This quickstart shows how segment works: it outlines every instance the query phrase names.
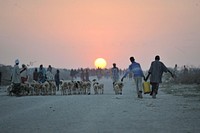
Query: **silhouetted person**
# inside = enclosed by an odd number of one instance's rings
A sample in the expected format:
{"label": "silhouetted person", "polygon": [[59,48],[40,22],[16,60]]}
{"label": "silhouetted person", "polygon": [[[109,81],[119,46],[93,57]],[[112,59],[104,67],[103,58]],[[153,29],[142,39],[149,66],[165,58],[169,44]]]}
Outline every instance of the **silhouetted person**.
{"label": "silhouetted person", "polygon": [[183,74],[186,75],[188,74],[188,69],[184,64]]}
{"label": "silhouetted person", "polygon": [[134,57],[130,57],[131,64],[129,65],[128,69],[122,78],[121,80],[122,82],[124,78],[130,73],[131,73],[133,74],[136,85],[136,89],[138,97],[139,98],[143,98],[142,95],[142,78],[144,78],[144,76],[143,72],[139,63],[135,62],[135,61]]}
{"label": "silhouetted person", "polygon": [[11,80],[13,84],[13,89],[14,90],[10,91],[18,96],[20,95],[20,85],[21,81],[20,72],[19,64],[19,60],[17,60],[19,59],[15,60],[15,64],[13,70],[12,75],[11,79],[12,78]]}
{"label": "silhouetted person", "polygon": [[47,69],[46,76],[46,80],[49,81],[54,81],[54,76],[52,72],[52,68],[50,64],[49,67]]}
{"label": "silhouetted person", "polygon": [[89,69],[86,69],[85,72],[85,79],[86,81],[90,81],[89,78]]}
{"label": "silhouetted person", "polygon": [[57,91],[59,91],[60,78],[60,73],[59,75],[60,71],[58,70],[57,69],[54,79],[57,87]]}
{"label": "silhouetted person", "polygon": [[169,72],[173,78],[173,75],[171,71],[169,71],[167,67],[160,61],[160,57],[158,55],[155,57],[155,61],[152,62],[149,70],[148,73],[147,78],[146,76],[145,80],[148,80],[149,75],[150,77],[150,83],[152,86],[152,91],[150,95],[152,95],[152,98],[156,98],[157,93],[159,88],[159,83],[162,83],[162,78],[163,72]]}
{"label": "silhouetted person", "polygon": [[119,70],[117,66],[116,67],[116,63],[113,63],[113,67],[112,67],[111,72],[112,76],[111,74],[112,77],[113,83],[113,86],[115,82],[119,81]]}
{"label": "silhouetted person", "polygon": [[52,74],[52,66],[50,64],[47,69],[47,71],[51,72]]}
{"label": "silhouetted person", "polygon": [[83,68],[81,68],[81,70],[80,77],[82,81],[85,81],[85,74]]}
{"label": "silhouetted person", "polygon": [[33,80],[38,81],[39,74],[37,69],[36,67],[33,73]]}
{"label": "silhouetted person", "polygon": [[38,71],[39,75],[38,80],[40,83],[44,83],[46,80],[46,70],[44,69],[42,63],[39,68],[39,73]]}
{"label": "silhouetted person", "polygon": [[175,64],[173,72],[174,78],[176,82],[176,80],[178,72],[178,68],[177,64]]}

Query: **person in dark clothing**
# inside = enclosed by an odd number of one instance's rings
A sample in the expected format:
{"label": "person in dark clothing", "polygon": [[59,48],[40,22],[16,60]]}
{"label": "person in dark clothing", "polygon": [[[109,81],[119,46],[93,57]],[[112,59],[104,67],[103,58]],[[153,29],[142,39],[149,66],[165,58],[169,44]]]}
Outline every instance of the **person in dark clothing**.
{"label": "person in dark clothing", "polygon": [[54,78],[57,88],[57,91],[59,91],[60,78],[59,71],[60,70],[57,70]]}
{"label": "person in dark clothing", "polygon": [[170,73],[172,77],[174,77],[171,71],[169,71],[167,67],[160,61],[160,57],[158,55],[155,57],[155,61],[152,62],[149,70],[148,73],[147,78],[146,76],[145,81],[147,81],[150,75],[150,83],[152,86],[152,92],[149,94],[152,95],[152,98],[156,98],[157,93],[159,88],[159,83],[162,83],[162,78],[163,72],[168,72]]}
{"label": "person in dark clothing", "polygon": [[113,67],[111,69],[111,75],[112,73],[111,77],[112,75],[113,85],[114,83],[119,81],[119,69],[116,65],[116,63],[113,63]]}
{"label": "person in dark clothing", "polygon": [[38,81],[39,74],[37,69],[36,67],[33,73],[33,80]]}
{"label": "person in dark clothing", "polygon": [[42,63],[39,68],[39,73],[38,71],[39,76],[38,74],[38,80],[40,83],[44,83],[46,80],[46,71],[43,66]]}
{"label": "person in dark clothing", "polygon": [[47,69],[48,72],[49,70],[52,74],[52,66],[50,64]]}
{"label": "person in dark clothing", "polygon": [[89,78],[89,69],[86,69],[85,72],[85,79],[86,81],[90,81]]}
{"label": "person in dark clothing", "polygon": [[80,71],[82,71],[80,73],[80,77],[82,81],[85,81],[85,76],[84,69],[82,67]]}

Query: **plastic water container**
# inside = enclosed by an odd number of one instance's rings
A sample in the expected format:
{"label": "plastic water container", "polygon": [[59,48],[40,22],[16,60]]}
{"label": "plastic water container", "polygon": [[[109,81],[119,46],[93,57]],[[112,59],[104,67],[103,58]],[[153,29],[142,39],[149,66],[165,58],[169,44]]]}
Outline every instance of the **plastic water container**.
{"label": "plastic water container", "polygon": [[143,88],[144,94],[148,94],[151,93],[150,84],[150,82],[143,82]]}

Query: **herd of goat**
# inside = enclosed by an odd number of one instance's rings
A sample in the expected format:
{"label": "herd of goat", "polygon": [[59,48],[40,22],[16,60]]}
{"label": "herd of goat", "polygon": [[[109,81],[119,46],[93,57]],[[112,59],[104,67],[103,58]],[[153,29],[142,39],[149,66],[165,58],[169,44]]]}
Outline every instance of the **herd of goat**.
{"label": "herd of goat", "polygon": [[[93,89],[94,94],[104,94],[104,84],[102,83],[100,83],[95,79],[91,81],[61,81],[60,88],[61,95],[90,95],[91,93],[91,89]],[[31,83],[27,82],[23,83],[20,84],[20,94],[21,96],[32,95],[56,95],[57,91],[57,89],[56,85],[54,81],[46,81],[43,83],[41,83],[34,81]],[[116,95],[122,94],[123,83],[121,82],[114,82],[113,85],[113,89]],[[13,84],[12,84],[7,87],[7,94],[11,96],[15,94],[12,93],[13,88]]]}
{"label": "herd of goat", "polygon": [[[92,82],[90,81],[61,81],[60,88],[61,95],[81,95],[79,94],[87,95],[85,94],[89,95],[91,94],[91,90],[93,87],[94,91],[94,94],[103,94],[104,92],[104,84],[97,82],[99,81],[93,80]],[[46,81],[43,83],[41,83],[34,81],[31,83],[27,82],[23,83],[20,84],[20,95],[56,95],[57,89],[56,85],[54,81]],[[12,92],[13,88],[13,84],[12,84],[7,87],[7,91],[8,95],[13,95]]]}

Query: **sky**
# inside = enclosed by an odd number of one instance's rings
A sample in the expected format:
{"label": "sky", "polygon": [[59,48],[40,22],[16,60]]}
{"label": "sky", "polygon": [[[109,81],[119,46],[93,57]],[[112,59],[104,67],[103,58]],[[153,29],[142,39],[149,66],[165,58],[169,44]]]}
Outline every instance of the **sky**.
{"label": "sky", "polygon": [[127,68],[130,64],[129,57],[134,56],[144,70],[149,69],[151,63],[154,59],[156,55],[160,55],[161,61],[168,67],[174,67],[176,63],[179,67],[184,65],[191,66],[200,67],[200,14],[200,0],[0,0],[0,64],[9,65],[14,65],[14,60],[19,59],[21,64],[30,64],[34,67],[39,67],[40,63],[47,67],[50,65],[57,68],[65,68],[69,69],[74,68],[95,68],[94,62],[96,58],[104,58],[107,62],[107,68],[111,68],[113,63],[116,63],[119,68]]}

